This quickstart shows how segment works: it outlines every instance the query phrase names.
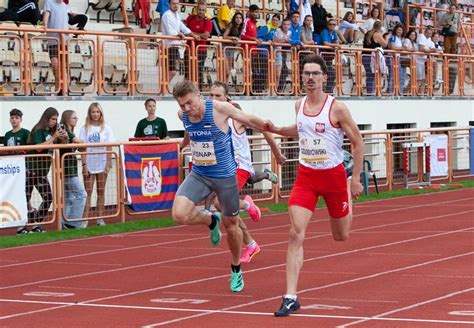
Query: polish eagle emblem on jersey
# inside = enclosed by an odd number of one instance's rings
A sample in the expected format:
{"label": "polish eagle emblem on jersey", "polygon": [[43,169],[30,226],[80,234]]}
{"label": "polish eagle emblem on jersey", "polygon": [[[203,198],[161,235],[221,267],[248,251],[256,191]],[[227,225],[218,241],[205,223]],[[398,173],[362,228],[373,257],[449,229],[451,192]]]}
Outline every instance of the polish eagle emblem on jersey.
{"label": "polish eagle emblem on jersey", "polygon": [[325,131],[325,123],[317,122],[315,124],[315,131],[318,133],[324,133]]}

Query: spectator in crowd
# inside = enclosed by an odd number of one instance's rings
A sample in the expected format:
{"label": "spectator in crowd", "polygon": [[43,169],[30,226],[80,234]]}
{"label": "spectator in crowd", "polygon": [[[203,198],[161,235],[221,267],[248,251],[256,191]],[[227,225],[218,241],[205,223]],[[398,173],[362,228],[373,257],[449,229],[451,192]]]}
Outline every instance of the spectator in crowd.
{"label": "spectator in crowd", "polygon": [[41,16],[37,1],[35,0],[9,0],[6,10],[0,13],[0,21],[6,21],[25,22],[37,25],[39,20],[41,19]]}
{"label": "spectator in crowd", "polygon": [[[271,19],[270,23],[259,28],[258,31],[257,37],[260,41],[269,43],[273,43],[273,38],[280,24],[280,15],[274,14]],[[260,70],[260,72],[262,81],[267,81],[269,72],[268,67],[268,61],[270,50],[270,46],[262,44],[258,46],[258,54],[257,54]]]}
{"label": "spectator in crowd", "polygon": [[[64,216],[62,222],[63,228],[70,229],[83,228],[87,227],[87,221],[65,221],[71,219],[79,219],[83,217],[85,202],[86,204],[87,194],[78,174],[78,163],[76,155],[71,153],[75,152],[76,148],[62,148],[60,151],[61,159],[64,164]],[[74,129],[77,125],[78,119],[77,113],[72,110],[65,110],[62,114],[60,123],[58,129],[64,130],[66,134],[64,139],[61,139],[63,143],[80,143],[84,142],[74,134]],[[67,153],[66,157],[62,157]]]}
{"label": "spectator in crowd", "polygon": [[404,74],[401,63],[400,58],[400,52],[404,51],[406,50],[403,44],[403,40],[402,40],[404,33],[404,29],[402,25],[396,25],[392,31],[389,41],[388,49],[396,52],[397,53],[392,53],[386,56],[387,64],[389,72],[388,94],[392,94],[394,89],[394,67],[395,59],[398,58],[399,70],[399,85],[401,89],[404,84]]}
{"label": "spectator in crowd", "polygon": [[[284,82],[283,77],[286,81],[286,75],[284,78],[281,74],[283,66],[286,66],[286,57],[287,53],[280,50],[286,51],[291,48],[288,46],[285,47],[279,46],[276,49],[275,63],[276,65],[276,74],[277,92],[283,92],[284,86]],[[283,20],[280,28],[275,32],[273,40],[276,43],[285,43],[289,45],[291,40],[291,34],[290,27],[291,23],[290,19],[287,18]]]}
{"label": "spectator in crowd", "polygon": [[[289,18],[291,18],[291,13],[298,11],[302,17],[311,16],[312,18],[312,14],[310,0],[291,0],[285,2]],[[302,20],[298,23],[303,26],[303,24]]]}
{"label": "spectator in crowd", "polygon": [[[210,20],[206,17],[207,7],[206,3],[201,3],[197,5],[197,15],[192,14],[188,16],[184,23],[192,32],[195,37],[194,45],[197,53],[198,75],[198,86],[200,90],[203,90],[204,84],[204,66],[207,55],[207,47],[208,43],[207,40],[210,36],[212,29],[212,24]],[[193,41],[188,41],[189,49],[193,46]],[[185,58],[185,63],[189,62],[187,56]]]}
{"label": "spectator in crowd", "polygon": [[[99,152],[99,154],[92,154],[82,155],[83,170],[84,182],[87,195],[86,203],[84,213],[84,218],[89,218],[91,205],[91,201],[94,185],[96,182],[97,200],[96,206],[98,219],[97,224],[101,226],[105,225],[103,218],[105,207],[105,187],[108,174],[112,167],[112,155],[103,153],[111,150],[111,147],[88,147],[86,153]],[[103,109],[99,103],[94,102],[89,106],[85,124],[81,129],[79,136],[86,143],[100,143],[113,142],[114,138],[112,130],[105,122]]]}
{"label": "spectator in crowd", "polygon": [[301,34],[301,42],[303,46],[306,45],[314,45],[313,34],[313,19],[311,15],[306,15],[303,22]]}
{"label": "spectator in crowd", "polygon": [[[49,208],[52,203],[53,199],[52,191],[50,183],[47,177],[51,166],[51,161],[52,151],[42,149],[33,152],[36,154],[42,154],[42,156],[33,158],[27,162],[28,166],[27,173],[28,171],[26,192],[27,198],[29,203],[34,187],[38,191],[42,199],[42,201],[37,211],[33,210],[34,215],[33,222],[42,222],[48,216]],[[49,106],[43,113],[39,121],[32,129],[28,140],[28,144],[37,145],[51,145],[55,143],[59,143],[61,138],[66,138],[66,131],[57,128],[59,112],[54,108]],[[44,232],[43,228],[38,225],[32,228],[32,232]]]}
{"label": "spectator in crowd", "polygon": [[[22,128],[21,124],[23,114],[21,110],[14,108],[9,112],[10,118],[10,122],[12,129],[5,133],[4,140],[4,146],[17,146],[26,145],[30,134],[29,130]],[[27,198],[28,218],[34,218],[36,213],[32,208],[28,196]],[[25,226],[17,229],[17,234],[24,234],[29,232],[26,226]],[[12,151],[14,152],[2,153],[6,155],[20,154],[24,154],[27,152],[21,151]],[[27,178],[30,174],[27,170],[26,174]]]}
{"label": "spectator in crowd", "polygon": [[443,27],[442,23],[442,18],[446,11],[448,11],[450,4],[448,0],[440,0],[436,3],[435,8],[437,9],[436,12],[436,27],[440,29],[444,28]]}
{"label": "spectator in crowd", "polygon": [[64,2],[68,7],[68,21],[69,25],[73,26],[75,25],[78,30],[84,30],[86,23],[87,25],[88,19],[87,15],[82,14],[78,14],[71,11],[69,5],[69,0],[63,0]]}
{"label": "spectator in crowd", "polygon": [[[436,50],[434,44],[430,39],[432,35],[433,31],[432,26],[427,26],[424,30],[424,32],[419,34],[417,42],[419,47],[419,51],[427,54],[434,53]],[[425,93],[426,77],[426,62],[427,56],[425,55],[417,57],[416,70],[418,89],[418,94],[421,95]]]}
{"label": "spectator in crowd", "polygon": [[159,13],[158,27],[159,31],[160,33],[161,31],[161,18],[162,18],[164,13],[169,10],[170,6],[169,5],[169,0],[159,0],[156,7],[155,11]]}
{"label": "spectator in crowd", "polygon": [[[238,42],[242,33],[244,25],[243,26],[244,18],[242,12],[236,12],[233,17],[230,24],[227,27],[224,32],[223,37],[230,40],[234,41],[234,43],[225,43],[223,47],[236,47],[240,46]],[[234,55],[235,51],[232,49],[225,49],[226,65],[226,77],[225,81],[229,81],[229,76],[231,71],[234,67],[234,59],[235,61]]]}
{"label": "spectator in crowd", "polygon": [[[406,51],[413,52],[417,52],[418,50],[418,45],[416,41],[418,36],[416,30],[412,29],[406,33],[405,38],[403,41],[403,45]],[[401,65],[403,70],[409,69],[411,65],[411,60],[412,56],[402,58]],[[404,83],[401,87],[402,92],[406,93],[407,92],[411,89],[411,73],[410,75],[410,79],[406,78],[405,79]]]}
{"label": "spectator in crowd", "polygon": [[[178,13],[179,5],[179,0],[170,0],[169,3],[170,9],[164,13],[161,19],[161,30],[163,35],[172,36],[176,36],[181,38],[185,36],[192,36],[196,39],[200,38],[192,32],[181,20]],[[176,74],[176,66],[177,62],[180,58],[179,51],[184,42],[183,40],[163,40],[163,44],[168,50],[168,60],[169,82],[171,82]],[[189,65],[185,65],[185,67],[189,67]]]}
{"label": "spectator in crowd", "polygon": [[[382,21],[376,21],[373,26],[372,30],[368,31],[364,37],[364,42],[363,47],[369,49],[373,49],[382,48],[386,47],[388,43],[383,36],[382,31]],[[367,94],[373,94],[375,90],[375,71],[373,71],[371,63],[372,59],[372,55],[373,51],[364,51],[362,58],[362,62],[365,70],[366,76],[366,88]]]}
{"label": "spectator in crowd", "polygon": [[[69,30],[69,15],[68,17],[69,10],[68,6],[61,0],[46,0],[44,4],[43,13],[43,24],[45,29],[48,29]],[[58,56],[59,44],[53,40],[48,41],[49,47],[49,52],[51,59],[51,63],[54,75],[55,75],[57,89],[59,89],[59,67]],[[60,33],[56,33],[48,32],[46,36],[56,38],[61,42],[61,39],[66,45],[69,38],[69,34],[62,34],[62,39]],[[62,95],[65,95],[66,90],[62,90]]]}
{"label": "spectator in crowd", "polygon": [[314,28],[313,30],[314,36],[314,40],[316,44],[323,44],[321,37],[323,30],[327,29],[328,25],[328,21],[327,19],[333,17],[326,10],[322,5],[322,0],[315,0],[313,5],[311,8],[313,19],[313,24]]}
{"label": "spectator in crowd", "polygon": [[236,11],[235,6],[235,0],[227,0],[226,4],[224,4],[218,9],[216,17],[217,18],[217,22],[214,26],[215,34],[219,36],[221,36],[231,22],[234,15]]}
{"label": "spectator in crowd", "polygon": [[[435,88],[439,88],[443,82],[443,80],[438,78],[438,63],[439,63],[444,59],[440,56],[435,56],[437,57],[433,57],[433,76],[434,86]],[[435,47],[435,53],[440,54],[444,53],[443,52],[443,48],[441,44],[440,43],[440,35],[438,32],[434,31],[431,37],[431,39]]]}
{"label": "spectator in crowd", "polygon": [[[251,51],[257,47],[255,44],[248,44],[247,46],[251,58],[252,74],[252,93],[259,93],[263,92],[265,83],[264,76],[268,76],[268,63],[265,65],[260,65],[261,61],[257,51]],[[257,5],[253,4],[249,6],[248,15],[244,22],[244,27],[241,36],[242,40],[250,41],[254,41],[258,44],[262,43],[257,37],[257,20],[260,15],[260,9]]]}
{"label": "spectator in crowd", "polygon": [[330,19],[327,24],[327,28],[323,30],[321,37],[324,46],[330,47],[332,49],[325,49],[321,51],[327,67],[327,79],[325,87],[324,92],[332,94],[334,92],[335,78],[335,72],[334,67],[332,63],[335,57],[334,51],[340,48],[342,43],[337,33],[336,28],[336,19]]}
{"label": "spectator in crowd", "polygon": [[290,31],[291,31],[290,37],[290,41],[291,45],[295,46],[297,45],[301,45],[301,36],[302,32],[301,17],[300,13],[297,11],[291,13]]}
{"label": "spectator in crowd", "polygon": [[198,6],[202,4],[205,5],[206,5],[206,8],[205,17],[209,19],[210,20],[214,19],[213,18],[212,14],[209,11],[207,7],[207,1],[208,0],[197,0],[195,8],[194,6],[191,12],[191,15],[198,15]]}
{"label": "spectator in crowd", "polygon": [[151,98],[145,101],[145,109],[147,113],[147,117],[139,121],[136,128],[134,136],[136,138],[146,138],[153,137],[162,139],[169,139],[166,121],[162,118],[156,116],[156,101]]}
{"label": "spectator in crowd", "polygon": [[356,41],[357,39],[357,32],[360,32],[362,35],[366,32],[355,22],[355,18],[352,12],[346,12],[346,13],[343,18],[339,25],[339,31],[343,36],[347,43],[352,43]]}
{"label": "spectator in crowd", "polygon": [[[370,13],[370,18],[364,21],[362,28],[367,32],[373,29],[373,26],[376,21],[381,21],[380,16],[380,9],[377,7],[373,7]],[[383,31],[383,26],[382,28],[382,33]]]}
{"label": "spectator in crowd", "polygon": [[442,27],[442,33],[444,37],[444,43],[445,53],[452,54],[456,54],[457,52],[456,45],[457,47],[457,41],[459,26],[460,19],[459,18],[459,14],[455,12],[457,6],[453,4],[449,7],[449,11],[442,16],[440,23]]}

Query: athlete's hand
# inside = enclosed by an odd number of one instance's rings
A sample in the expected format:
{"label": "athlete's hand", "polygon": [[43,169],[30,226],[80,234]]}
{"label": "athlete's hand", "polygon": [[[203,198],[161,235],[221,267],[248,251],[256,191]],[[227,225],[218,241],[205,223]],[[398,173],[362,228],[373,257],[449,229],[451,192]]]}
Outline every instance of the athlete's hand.
{"label": "athlete's hand", "polygon": [[264,120],[263,125],[263,130],[266,131],[274,133],[276,133],[276,128],[272,121],[268,120]]}
{"label": "athlete's hand", "polygon": [[354,179],[354,177],[352,177],[351,182],[351,194],[353,199],[358,199],[358,198],[361,194],[363,190],[363,187],[360,181],[361,180]]}
{"label": "athlete's hand", "polygon": [[283,154],[279,153],[276,157],[276,160],[278,164],[283,165],[285,163],[287,159]]}

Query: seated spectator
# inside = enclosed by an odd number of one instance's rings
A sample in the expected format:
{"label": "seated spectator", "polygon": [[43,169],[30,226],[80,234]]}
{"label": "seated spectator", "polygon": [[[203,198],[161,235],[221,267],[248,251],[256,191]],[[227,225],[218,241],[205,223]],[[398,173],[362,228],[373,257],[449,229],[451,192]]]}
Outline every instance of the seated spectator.
{"label": "seated spectator", "polygon": [[[223,37],[231,40],[236,41],[240,40],[240,36],[243,30],[243,24],[244,18],[242,12],[236,12],[232,19],[231,23],[227,27],[224,32]],[[235,51],[232,49],[225,49],[226,65],[226,77],[225,81],[229,81],[229,76],[231,71],[234,67],[234,59],[235,61],[234,55]],[[233,43],[224,43],[224,47],[239,47],[238,41]]]}
{"label": "seated spectator", "polygon": [[[386,56],[388,69],[389,69],[389,78],[388,93],[392,94],[394,86],[394,69],[393,71],[394,63],[396,58],[400,59],[400,52],[404,51],[406,50],[403,44],[402,40],[404,33],[404,29],[402,25],[396,25],[392,31],[389,41],[388,49],[395,51],[398,53],[388,55]],[[399,81],[400,89],[404,84],[404,73],[401,64],[399,60]]]}
{"label": "seated spectator", "polygon": [[71,11],[69,5],[69,0],[63,0],[64,2],[68,7],[69,12],[68,13],[68,21],[69,25],[73,26],[75,25],[78,30],[84,30],[86,23],[87,25],[88,19],[87,15],[82,14],[78,14]]}
{"label": "seated spectator", "polygon": [[347,43],[352,43],[357,40],[356,39],[356,33],[359,32],[363,34],[366,32],[355,22],[355,18],[352,12],[346,12],[346,13],[343,18],[339,25],[339,31],[343,36]]}
{"label": "seated spectator", "polygon": [[[368,31],[364,37],[364,42],[363,47],[369,49],[373,49],[382,48],[386,47],[388,43],[382,34],[382,21],[376,21],[373,26],[372,30]],[[375,90],[375,72],[373,69],[371,64],[373,51],[363,51],[362,62],[365,70],[366,76],[366,84],[367,94],[373,94]]]}
{"label": "seated spectator", "polygon": [[213,24],[214,22],[213,26],[214,32],[213,30],[213,35],[221,36],[227,27],[231,22],[234,15],[236,11],[235,6],[235,0],[227,0],[226,4],[224,4],[218,9],[216,17],[217,23],[214,19]]}
{"label": "seated spectator", "polygon": [[8,3],[7,8],[4,12],[0,13],[0,21],[6,21],[25,22],[37,25],[41,18],[40,10],[39,10],[37,0],[9,0]]}
{"label": "seated spectator", "polygon": [[301,45],[301,37],[302,31],[301,18],[300,14],[297,10],[296,12],[291,13],[291,17],[290,30],[291,31],[290,38],[290,44],[293,45]]}
{"label": "seated spectator", "polygon": [[321,36],[322,41],[324,46],[330,47],[332,49],[321,49],[321,55],[325,61],[327,66],[327,80],[325,88],[325,92],[331,94],[334,92],[335,78],[335,72],[334,68],[333,63],[335,56],[334,52],[341,47],[341,43],[346,40],[341,40],[336,30],[336,19],[330,19],[327,25],[327,29],[324,29]]}
{"label": "seated spectator", "polygon": [[[190,49],[194,46],[197,53],[197,61],[198,83],[198,87],[202,92],[204,85],[204,67],[205,61],[207,57],[207,47],[208,43],[207,41],[211,34],[212,30],[212,24],[210,20],[206,17],[207,7],[204,0],[204,3],[197,4],[197,15],[190,14],[184,22],[184,23],[192,32],[195,38],[195,41],[188,41],[188,45]],[[189,62],[188,61],[188,53],[186,53],[185,59],[185,63]]]}
{"label": "seated spectator", "polygon": [[307,15],[304,19],[303,25],[302,26],[301,41],[302,45],[314,45],[313,34],[313,19],[311,15]]}
{"label": "seated spectator", "polygon": [[157,137],[161,139],[169,139],[166,121],[160,117],[156,116],[156,101],[150,98],[145,101],[145,109],[147,113],[147,117],[139,121],[137,125],[134,137],[137,138]]}
{"label": "seated spectator", "polygon": [[[78,174],[78,163],[76,155],[68,154],[64,159],[64,216],[62,219],[62,227],[68,229],[75,229],[87,227],[87,221],[72,221],[66,222],[66,219],[80,219],[83,217],[85,202],[86,204],[87,194]],[[81,143],[84,141],[74,135],[74,130],[78,121],[78,117],[76,112],[71,110],[67,110],[62,113],[60,125],[57,128],[66,131],[66,135],[61,139],[63,143]],[[61,159],[64,154],[77,152],[75,148],[61,148],[60,151]]]}
{"label": "seated spectator", "polygon": [[[288,46],[286,47],[278,46],[274,49],[277,49],[275,58],[276,70],[276,75],[277,91],[282,92],[284,88],[284,82],[281,78],[281,74],[283,65],[287,66],[286,65],[286,53],[281,53],[283,52],[277,50],[287,50],[291,48]],[[273,39],[274,43],[285,43],[289,45],[291,40],[291,35],[290,26],[291,22],[290,19],[284,19],[279,29],[275,33]]]}
{"label": "seated spectator", "polygon": [[[362,24],[363,29],[367,32],[373,29],[373,26],[376,21],[381,21],[380,16],[380,10],[378,7],[374,7],[371,11],[370,14],[370,18],[364,21],[363,26]],[[383,32],[383,26],[382,28],[382,34]]]}

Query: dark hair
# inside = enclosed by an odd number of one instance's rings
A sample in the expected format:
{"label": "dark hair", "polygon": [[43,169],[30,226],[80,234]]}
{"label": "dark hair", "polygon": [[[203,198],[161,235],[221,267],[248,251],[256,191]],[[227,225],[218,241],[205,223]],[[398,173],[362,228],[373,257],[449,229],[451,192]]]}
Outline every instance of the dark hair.
{"label": "dark hair", "polygon": [[195,84],[191,81],[184,79],[176,84],[173,89],[173,96],[175,99],[180,97],[184,97],[190,93],[199,93],[199,90]]}
{"label": "dark hair", "polygon": [[[52,107],[48,107],[43,113],[40,119],[36,125],[33,128],[28,138],[28,144],[31,144],[32,141],[35,133],[39,130],[44,130],[49,129],[48,125],[49,121],[52,116],[59,116],[59,112],[54,108]],[[52,127],[51,131],[53,134],[56,130],[56,127]]]}
{"label": "dark hair", "polygon": [[70,110],[66,110],[62,112],[60,123],[63,124],[66,130],[67,131],[72,132],[70,133],[74,132],[74,126],[71,130],[69,127],[69,123],[68,123],[71,117],[75,112],[76,111]]}
{"label": "dark hair", "polygon": [[275,14],[273,15],[272,16],[272,20],[274,18],[278,18],[279,21],[281,19],[279,14]]}
{"label": "dark hair", "polygon": [[410,34],[414,32],[415,34],[415,41],[416,41],[418,34],[416,30],[414,29],[410,29],[410,30],[406,32],[405,37],[405,38],[409,39]]}
{"label": "dark hair", "polygon": [[[229,34],[231,36],[240,37],[240,36],[242,33],[244,26],[243,22],[244,18],[242,13],[240,12],[236,12],[232,18],[230,25],[230,29]],[[242,23],[239,25],[236,24],[236,20],[237,16],[240,16],[242,19]]]}
{"label": "dark hair", "polygon": [[378,16],[375,18],[379,19],[380,15],[380,10],[378,6],[374,6],[376,7],[373,7],[370,13],[370,17],[372,18],[374,14],[374,11],[377,10],[379,11]]}
{"label": "dark hair", "polygon": [[354,20],[354,14],[350,11],[346,12],[346,13],[343,18],[343,20],[348,21],[348,16],[351,15],[352,15],[352,16]]}
{"label": "dark hair", "polygon": [[291,17],[293,17],[294,14],[297,14],[301,16],[300,12],[297,10],[296,10],[292,12],[290,16]]}
{"label": "dark hair", "polygon": [[392,30],[392,35],[396,35],[396,30],[400,28],[402,29],[402,36],[405,31],[404,27],[400,24],[397,23],[393,29]]}
{"label": "dark hair", "polygon": [[217,80],[212,83],[211,88],[214,87],[221,87],[224,91],[224,95],[228,97],[229,91],[227,84],[223,82]]}
{"label": "dark hair", "polygon": [[144,104],[146,105],[144,106],[147,106],[149,102],[154,102],[156,105],[156,100],[152,98],[150,98],[146,100]]}
{"label": "dark hair", "polygon": [[326,64],[324,60],[320,55],[319,55],[314,54],[306,56],[303,60],[303,67],[307,64],[312,64],[310,63],[319,64],[324,75],[328,74],[327,73],[327,68]]}
{"label": "dark hair", "polygon": [[260,10],[260,7],[259,9],[258,5],[253,4],[249,6],[249,11],[253,11]]}
{"label": "dark hair", "polygon": [[9,112],[10,117],[13,116],[17,116],[22,117],[23,115],[22,111],[18,109],[15,108],[13,109]]}

